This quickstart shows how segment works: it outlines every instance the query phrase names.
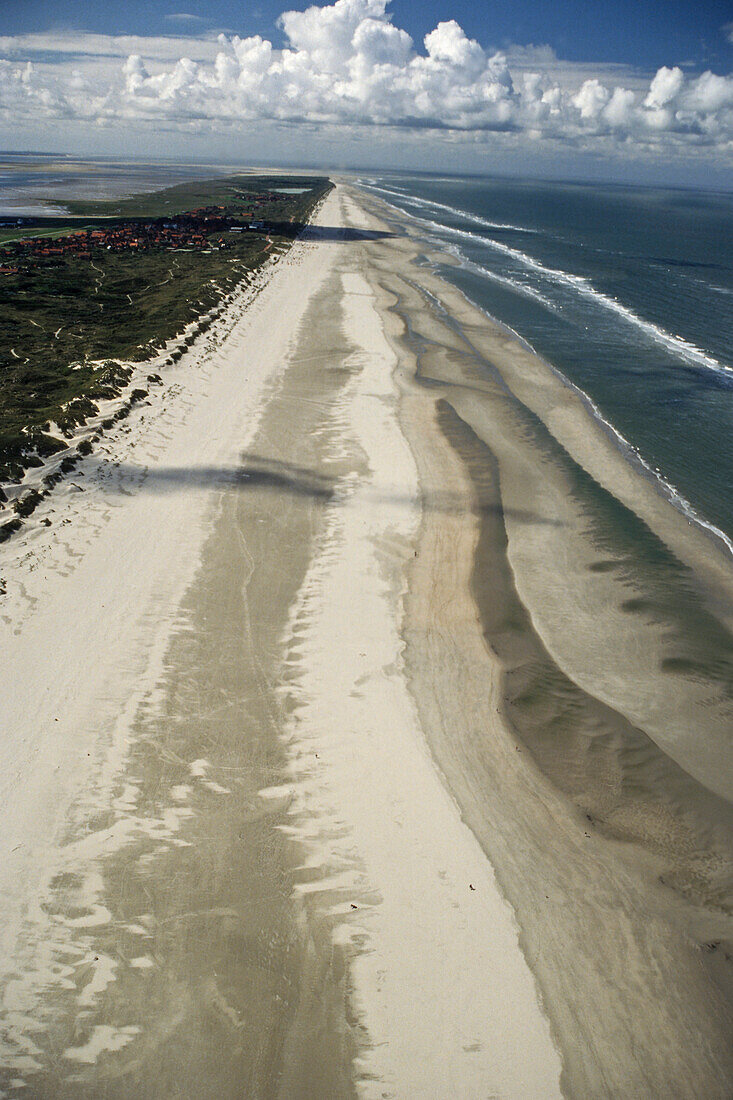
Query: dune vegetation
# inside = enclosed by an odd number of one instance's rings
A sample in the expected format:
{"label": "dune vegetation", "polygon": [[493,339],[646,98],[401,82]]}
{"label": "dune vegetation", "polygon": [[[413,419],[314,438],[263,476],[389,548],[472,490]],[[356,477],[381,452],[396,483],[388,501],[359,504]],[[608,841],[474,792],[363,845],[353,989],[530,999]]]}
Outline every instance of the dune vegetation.
{"label": "dune vegetation", "polygon": [[[250,175],[191,183],[107,203],[70,203],[68,216],[25,219],[21,226],[0,228],[0,266],[6,269],[0,281],[0,480],[17,480],[27,466],[36,464],[47,454],[65,445],[61,437],[96,412],[96,400],[118,394],[129,380],[124,361],[142,361],[157,354],[199,316],[211,310],[274,251],[288,247],[330,185],[325,178]],[[221,207],[228,225],[207,239],[204,247],[174,248],[154,244],[139,251],[93,247],[85,254],[38,255],[39,243],[19,245],[42,236],[53,246],[72,233],[119,225],[147,232],[177,215],[207,207]],[[253,220],[263,228],[249,228]]]}

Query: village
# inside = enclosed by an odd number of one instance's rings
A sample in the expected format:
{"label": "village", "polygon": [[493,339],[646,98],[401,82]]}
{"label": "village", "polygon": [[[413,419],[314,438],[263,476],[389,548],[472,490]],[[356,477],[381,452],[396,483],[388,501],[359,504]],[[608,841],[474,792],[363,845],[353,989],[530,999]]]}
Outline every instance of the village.
{"label": "village", "polygon": [[[108,226],[87,227],[59,237],[29,236],[6,242],[0,249],[0,275],[15,275],[30,264],[62,262],[69,257],[91,260],[94,251],[137,252],[153,249],[182,250],[220,249],[228,247],[222,233],[266,230],[265,223],[250,212],[218,205],[204,207],[166,217],[121,222],[116,220]],[[254,205],[262,205],[270,196],[260,194],[254,198]]]}

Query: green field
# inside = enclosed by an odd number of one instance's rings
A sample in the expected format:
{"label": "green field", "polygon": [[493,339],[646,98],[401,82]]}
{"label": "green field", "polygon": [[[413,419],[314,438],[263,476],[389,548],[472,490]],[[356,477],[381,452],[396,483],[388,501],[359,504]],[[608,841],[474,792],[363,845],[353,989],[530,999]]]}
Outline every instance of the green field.
{"label": "green field", "polygon": [[0,247],[5,243],[31,237],[37,237],[58,238],[88,227],[89,223],[81,221],[73,224],[69,223],[51,228],[20,226],[12,228],[0,227]]}
{"label": "green field", "polygon": [[[70,256],[54,264],[28,264],[18,274],[0,277],[0,480],[18,479],[26,466],[36,464],[42,455],[66,443],[48,432],[51,421],[70,432],[76,423],[95,412],[94,401],[117,393],[127,380],[118,366],[100,367],[100,361],[146,360],[202,313],[211,309],[250,271],[266,258],[268,242],[262,232],[222,233],[226,249],[197,251],[156,249],[139,253],[96,250],[91,260]],[[286,248],[330,184],[325,178],[245,176],[187,184],[113,203],[70,204],[75,228],[102,221],[152,218],[209,205],[226,205],[230,211],[253,211],[271,226],[272,248]],[[22,228],[22,235],[62,235],[69,230],[69,218],[40,218]],[[288,186],[311,188],[305,195],[279,195],[255,211],[252,193]]]}
{"label": "green field", "polygon": [[[238,205],[244,210],[251,209],[251,199],[254,194],[276,188],[323,186],[326,181],[321,178],[289,176],[251,175],[244,174],[220,179],[195,181],[174,186],[160,191],[135,195],[111,202],[67,202],[69,213],[81,217],[128,218],[164,216],[175,211],[191,210],[208,205]],[[280,195],[268,208],[267,217],[279,221],[284,215],[306,209],[310,197],[306,195]]]}

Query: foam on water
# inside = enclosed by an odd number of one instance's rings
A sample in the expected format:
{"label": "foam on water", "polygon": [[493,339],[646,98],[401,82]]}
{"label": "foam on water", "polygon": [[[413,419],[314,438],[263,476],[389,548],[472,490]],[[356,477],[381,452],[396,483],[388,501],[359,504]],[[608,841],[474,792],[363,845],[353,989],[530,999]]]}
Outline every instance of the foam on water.
{"label": "foam on water", "polygon": [[[594,417],[614,439],[621,449],[651,477],[664,495],[688,520],[706,531],[722,544],[733,557],[733,541],[725,531],[702,516],[664,473],[645,459],[641,452],[603,413],[597,404],[584,389],[575,383],[562,371],[542,357],[529,341],[511,326],[496,317],[466,294],[466,298],[493,322],[509,332],[534,354],[543,359],[547,366],[572,390],[577,394]],[[575,289],[614,310],[644,329],[651,329],[657,341],[679,352],[678,344],[682,345],[686,361],[691,352],[703,358],[702,365],[728,375],[733,374],[732,370],[680,338],[670,334],[639,317],[616,301],[596,290],[587,279],[549,268],[525,253],[468,231],[456,229],[411,214],[410,217],[436,231],[469,239],[478,243],[495,247],[519,259],[530,268],[551,276],[558,276],[558,282],[566,282]],[[458,247],[447,245],[447,251],[460,260],[463,267],[481,276],[506,285],[512,290],[529,296],[556,312],[554,304],[532,288],[496,273],[467,259]],[[384,199],[386,204],[399,213],[405,213],[400,208]],[[435,301],[435,306],[444,312],[443,304]]]}
{"label": "foam on water", "polygon": [[449,245],[446,250],[458,259],[462,268],[502,285],[506,286],[512,291],[531,298],[547,309],[555,313],[559,312],[557,305],[536,289],[525,283],[500,274],[471,260],[456,246]]}
{"label": "foam on water", "polygon": [[437,201],[414,197],[402,191],[389,189],[373,184],[369,184],[371,189],[400,199],[412,207],[441,210],[478,225],[493,229],[506,230],[520,233],[533,234],[539,233],[537,229],[508,223],[496,222]]}
{"label": "foam on water", "polygon": [[499,241],[468,231],[440,224],[431,219],[418,217],[413,215],[415,219],[436,232],[469,240],[479,245],[501,252],[526,267],[537,272],[551,281],[571,288],[584,297],[605,308],[613,311],[658,343],[662,344],[686,363],[703,367],[724,375],[733,375],[733,368],[721,362],[682,337],[671,333],[640,316],[621,302],[601,292],[585,277],[547,266],[529,254]]}
{"label": "foam on water", "polygon": [[[650,464],[643,456],[637,447],[626,438],[601,411],[588,393],[571,380],[555,366],[543,359],[547,367],[562,380],[565,385],[578,395],[597,421],[603,425],[623,451],[649,475],[658,485],[666,498],[693,523],[702,528],[722,542],[729,553],[733,556],[733,540],[723,530],[700,515],[693,506],[676,487],[661,471]],[[538,358],[542,358],[530,342],[513,328],[489,314],[485,309],[466,295],[467,299],[494,323],[511,334]]]}

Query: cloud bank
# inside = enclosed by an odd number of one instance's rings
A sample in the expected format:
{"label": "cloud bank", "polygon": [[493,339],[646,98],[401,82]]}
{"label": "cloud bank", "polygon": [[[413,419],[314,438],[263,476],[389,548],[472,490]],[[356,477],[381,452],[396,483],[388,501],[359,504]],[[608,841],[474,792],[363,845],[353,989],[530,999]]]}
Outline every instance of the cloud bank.
{"label": "cloud bank", "polygon": [[89,35],[0,37],[0,114],[18,126],[41,119],[83,120],[104,126],[124,122],[185,130],[234,128],[258,122],[361,128],[440,132],[454,141],[485,142],[498,133],[566,145],[655,151],[706,146],[733,156],[733,77],[706,73],[689,79],[679,67],[662,67],[650,80],[607,66],[578,81],[579,66],[562,65],[547,48],[491,53],[467,36],[455,21],[440,22],[419,46],[391,20],[386,0],[337,0],[332,5],[285,12],[279,20],[287,46],[279,51],[266,38],[219,35],[216,39],[136,39]]}

